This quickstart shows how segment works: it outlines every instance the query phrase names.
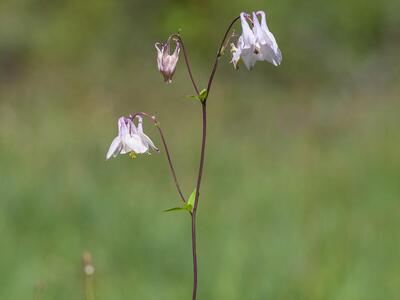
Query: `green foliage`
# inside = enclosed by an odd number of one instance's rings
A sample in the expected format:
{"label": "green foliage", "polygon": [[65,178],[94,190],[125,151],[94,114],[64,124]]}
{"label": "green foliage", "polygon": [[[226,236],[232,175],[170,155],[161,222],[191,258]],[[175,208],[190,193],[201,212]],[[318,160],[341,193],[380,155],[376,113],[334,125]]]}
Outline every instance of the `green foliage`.
{"label": "green foliage", "polygon": [[168,209],[164,210],[164,212],[168,212],[181,211],[187,211],[186,204],[185,204],[181,207],[175,207]]}
{"label": "green foliage", "polygon": [[191,95],[187,96],[188,98],[193,100],[197,100],[201,102],[202,102],[206,99],[207,95],[207,91],[206,89],[202,89],[197,97],[197,95]]}
{"label": "green foliage", "polygon": [[186,97],[189,99],[193,100],[200,101],[199,96],[195,95],[187,95]]}
{"label": "green foliage", "polygon": [[191,194],[187,202],[188,206],[190,209],[191,212],[195,204],[195,200],[196,194],[197,189],[194,189],[194,190]]}
{"label": "green foliage", "polygon": [[201,102],[204,102],[207,97],[208,91],[206,89],[202,89],[199,94],[199,97],[198,97]]}
{"label": "green foliage", "polygon": [[186,203],[182,204],[184,205],[180,207],[176,207],[169,209],[165,210],[165,212],[183,211],[187,211],[191,213],[193,210],[195,202],[196,189],[195,189],[190,196]]}

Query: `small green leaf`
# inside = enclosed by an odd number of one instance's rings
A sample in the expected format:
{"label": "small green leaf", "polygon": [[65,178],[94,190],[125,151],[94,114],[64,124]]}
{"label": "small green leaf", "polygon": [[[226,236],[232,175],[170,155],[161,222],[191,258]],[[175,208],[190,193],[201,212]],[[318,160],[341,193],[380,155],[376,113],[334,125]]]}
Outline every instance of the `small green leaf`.
{"label": "small green leaf", "polygon": [[196,189],[194,189],[194,190],[191,194],[186,204],[185,205],[189,210],[191,213],[194,207],[196,194]]}
{"label": "small green leaf", "polygon": [[168,212],[179,211],[186,210],[188,209],[184,206],[182,207],[176,207],[164,210],[164,212]]}
{"label": "small green leaf", "polygon": [[200,101],[199,97],[195,95],[187,95],[186,97],[191,100],[196,100]]}
{"label": "small green leaf", "polygon": [[183,207],[183,208],[189,212],[192,212],[193,208],[193,206],[187,203],[185,203]]}
{"label": "small green leaf", "polygon": [[182,211],[187,211],[191,213],[193,212],[194,204],[195,203],[196,189],[195,189],[190,196],[187,202],[182,205],[184,206],[171,208],[169,209],[163,211],[165,212]]}
{"label": "small green leaf", "polygon": [[207,97],[208,91],[207,93],[207,89],[204,89],[200,91],[199,96],[200,97],[198,97],[201,102],[205,102],[204,101]]}
{"label": "small green leaf", "polygon": [[198,100],[202,102],[207,98],[207,91],[208,90],[204,89],[200,91],[199,95],[187,95],[186,97],[189,99],[194,100]]}

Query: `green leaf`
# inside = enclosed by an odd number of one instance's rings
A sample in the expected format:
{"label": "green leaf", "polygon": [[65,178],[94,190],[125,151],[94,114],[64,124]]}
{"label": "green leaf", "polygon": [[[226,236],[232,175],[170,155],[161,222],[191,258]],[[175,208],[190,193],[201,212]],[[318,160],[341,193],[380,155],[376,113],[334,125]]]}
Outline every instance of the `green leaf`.
{"label": "green leaf", "polygon": [[166,212],[183,211],[193,212],[194,204],[195,203],[196,189],[195,189],[190,196],[187,202],[182,205],[184,206],[171,208],[169,209],[163,211]]}
{"label": "green leaf", "polygon": [[198,100],[202,102],[207,98],[207,91],[208,90],[204,89],[200,91],[199,95],[187,95],[186,97],[192,100]]}
{"label": "green leaf", "polygon": [[187,95],[186,97],[191,100],[196,100],[200,101],[199,97],[196,95]]}
{"label": "green leaf", "polygon": [[204,101],[207,97],[208,91],[207,93],[207,89],[204,89],[200,91],[199,96],[200,97],[198,97],[201,102],[205,102]]}
{"label": "green leaf", "polygon": [[187,210],[184,206],[182,207],[176,207],[164,210],[164,212],[169,212],[178,211]]}
{"label": "green leaf", "polygon": [[192,212],[193,208],[193,206],[187,203],[185,203],[183,207],[185,209],[189,212]]}
{"label": "green leaf", "polygon": [[186,205],[191,213],[193,210],[194,205],[194,201],[196,198],[196,189],[193,189],[195,190],[191,193],[187,203],[186,204]]}

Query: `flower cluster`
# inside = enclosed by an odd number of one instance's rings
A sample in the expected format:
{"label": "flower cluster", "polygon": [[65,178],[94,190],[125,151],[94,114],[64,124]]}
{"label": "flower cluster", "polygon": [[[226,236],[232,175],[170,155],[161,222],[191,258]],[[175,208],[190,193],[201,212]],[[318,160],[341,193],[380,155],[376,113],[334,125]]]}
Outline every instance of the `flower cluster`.
{"label": "flower cluster", "polygon": [[[269,30],[266,21],[266,15],[264,11],[252,12],[252,16],[244,12],[240,14],[242,33],[237,42],[237,45],[232,44],[232,62],[235,68],[238,68],[238,63],[241,59],[247,68],[247,69],[251,70],[257,61],[268,61],[276,66],[280,65],[282,58],[281,52],[278,47],[277,43],[273,34]],[[261,22],[260,24],[259,16],[261,16]],[[252,27],[251,29],[250,23]]]}
{"label": "flower cluster", "polygon": [[132,118],[120,117],[118,121],[118,134],[112,142],[106,155],[106,160],[112,157],[115,157],[120,154],[124,154],[129,153],[132,157],[136,157],[136,153],[137,154],[149,153],[150,149],[157,151],[159,151],[158,149],[147,135],[143,131],[142,118],[139,116],[137,116],[138,122],[137,127],[133,122]]}
{"label": "flower cluster", "polygon": [[[219,62],[230,39],[233,35],[229,35],[237,21],[241,21],[242,32],[236,43],[232,45],[232,60],[233,66],[237,70],[239,61],[243,61],[247,69],[251,70],[257,61],[267,61],[276,66],[280,65],[282,56],[274,36],[269,30],[266,21],[266,14],[262,10],[249,14],[244,12],[234,18],[228,27],[221,42],[205,89],[200,89],[193,76],[183,40],[178,33],[170,35],[166,42],[161,42],[154,44],[157,51],[157,66],[164,78],[165,82],[170,83],[175,72],[181,48],[190,80],[193,85],[196,95],[189,97],[198,100],[202,107],[202,132],[199,170],[195,188],[190,196],[186,197],[181,189],[164,135],[156,117],[144,112],[139,112],[127,117],[119,117],[118,122],[118,134],[112,142],[106,155],[106,159],[123,154],[128,154],[134,159],[139,154],[150,153],[151,150],[159,151],[152,141],[143,131],[142,117],[150,119],[157,128],[165,151],[172,176],[183,205],[165,211],[184,211],[190,213],[192,224],[193,285],[192,299],[196,300],[197,290],[197,277],[196,218],[205,159],[207,118],[207,101]],[[87,276],[93,275],[94,268],[84,268]],[[92,267],[89,261],[85,267]]]}

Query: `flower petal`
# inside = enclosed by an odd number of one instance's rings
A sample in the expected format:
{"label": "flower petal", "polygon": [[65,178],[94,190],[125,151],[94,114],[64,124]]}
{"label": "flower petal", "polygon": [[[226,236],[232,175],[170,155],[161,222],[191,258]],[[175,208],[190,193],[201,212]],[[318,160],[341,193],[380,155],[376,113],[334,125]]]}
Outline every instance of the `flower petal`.
{"label": "flower petal", "polygon": [[265,60],[271,63],[276,66],[280,65],[282,58],[281,54],[279,49],[278,48],[278,52],[274,52],[274,50],[270,47],[266,45],[262,45],[261,48],[262,60]]}
{"label": "flower petal", "polygon": [[127,126],[126,121],[127,119],[124,117],[120,117],[118,121],[119,135],[121,137],[127,134],[128,134],[129,131]]}
{"label": "flower petal", "polygon": [[150,138],[143,132],[143,119],[139,116],[137,116],[138,120],[137,130],[138,134],[142,141],[146,146],[147,147],[149,146],[153,149],[157,151],[159,151],[159,150],[154,144]]}
{"label": "flower petal", "polygon": [[[161,43],[157,43],[156,42],[155,47],[157,50],[157,65],[159,70],[161,70],[162,66],[163,50],[162,51],[163,47],[163,45]],[[161,46],[161,50],[160,48]]]}
{"label": "flower petal", "polygon": [[258,55],[254,53],[254,47],[249,48],[251,49],[242,49],[241,53],[241,57],[243,61],[243,62],[248,70],[251,70],[254,66],[257,61],[258,59],[259,61],[259,57]]}
{"label": "flower petal", "polygon": [[132,119],[129,118],[128,121],[129,119],[128,124],[128,132],[130,135],[137,134],[138,132],[137,128],[132,120]]}
{"label": "flower petal", "polygon": [[257,16],[255,12],[253,12],[253,25],[254,23],[253,32],[254,33],[256,40],[256,42],[261,43],[265,43],[265,40],[263,31],[260,24]]}
{"label": "flower petal", "polygon": [[144,144],[140,136],[136,134],[131,136],[130,135],[125,137],[124,141],[125,149],[123,149],[127,152],[133,151],[136,153],[140,154],[148,152],[149,149],[147,145]]}
{"label": "flower petal", "polygon": [[243,40],[244,44],[243,48],[248,48],[255,43],[255,39],[254,34],[249,25],[246,19],[246,13],[242,12],[240,15],[241,20],[242,32]]}
{"label": "flower petal", "polygon": [[117,136],[112,142],[106,155],[106,159],[108,160],[112,156],[116,157],[121,151],[122,149],[122,145],[121,140],[119,136]]}
{"label": "flower petal", "polygon": [[158,152],[159,150],[152,141],[146,134],[142,133],[141,132],[140,136],[144,143],[148,146],[154,150]]}
{"label": "flower petal", "polygon": [[[255,13],[252,18],[257,18],[257,14],[261,15],[261,25],[262,35],[260,35],[260,44],[262,44],[261,48],[264,48],[262,52],[264,60],[266,60],[272,63],[277,66],[281,63],[282,59],[282,55],[280,50],[278,47],[276,40],[274,36],[270,31],[267,25],[265,12],[261,11],[258,11],[256,15]],[[272,51],[268,51],[264,46],[269,47]]]}

